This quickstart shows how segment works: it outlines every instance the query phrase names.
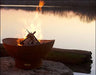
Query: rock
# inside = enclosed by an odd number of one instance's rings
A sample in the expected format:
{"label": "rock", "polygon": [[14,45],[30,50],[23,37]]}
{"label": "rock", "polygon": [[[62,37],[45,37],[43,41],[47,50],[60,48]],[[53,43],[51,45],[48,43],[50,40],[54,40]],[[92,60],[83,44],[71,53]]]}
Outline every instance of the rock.
{"label": "rock", "polygon": [[9,57],[2,57],[0,58],[1,64],[0,62],[1,71],[1,75],[73,75],[72,69],[71,71],[67,66],[66,66],[63,64],[59,62],[50,61],[46,60],[43,60],[43,63],[41,67],[36,69],[28,70],[23,70],[15,67],[15,63],[13,58]]}

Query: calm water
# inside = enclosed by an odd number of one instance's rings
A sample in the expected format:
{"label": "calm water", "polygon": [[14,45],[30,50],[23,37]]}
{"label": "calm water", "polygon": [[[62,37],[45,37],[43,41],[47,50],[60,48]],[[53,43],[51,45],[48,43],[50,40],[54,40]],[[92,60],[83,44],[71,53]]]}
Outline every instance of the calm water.
{"label": "calm water", "polygon": [[58,8],[45,8],[41,9],[44,11],[40,12],[36,12],[35,9],[35,7],[30,9],[26,8],[23,7],[22,9],[12,8],[2,8],[1,11],[1,41],[4,38],[12,37],[16,37],[21,38],[27,35],[26,29],[33,32],[35,29],[37,33],[36,37],[42,39],[55,39],[55,42],[54,47],[58,48],[69,49],[76,49],[83,50],[92,51],[92,58],[93,62],[90,74],[82,73],[76,73],[75,71],[74,75],[95,75],[95,22],[96,16],[93,12],[91,13],[86,10],[82,12],[78,10],[65,10],[63,7],[63,10]]}

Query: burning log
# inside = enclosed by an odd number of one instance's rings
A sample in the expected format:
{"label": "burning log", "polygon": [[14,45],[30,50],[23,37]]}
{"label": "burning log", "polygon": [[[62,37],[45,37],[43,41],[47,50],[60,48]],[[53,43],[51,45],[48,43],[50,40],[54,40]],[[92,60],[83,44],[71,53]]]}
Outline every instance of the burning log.
{"label": "burning log", "polygon": [[27,29],[28,34],[26,38],[27,39],[25,39],[19,43],[22,44],[24,47],[24,45],[29,46],[40,44],[40,43],[34,35],[36,32],[35,30],[33,33],[30,33]]}

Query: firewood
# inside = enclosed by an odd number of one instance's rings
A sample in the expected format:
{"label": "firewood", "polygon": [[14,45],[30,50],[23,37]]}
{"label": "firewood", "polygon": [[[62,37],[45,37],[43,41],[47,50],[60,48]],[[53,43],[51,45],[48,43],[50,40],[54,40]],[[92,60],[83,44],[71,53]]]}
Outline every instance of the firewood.
{"label": "firewood", "polygon": [[[27,38],[26,38],[22,41],[19,43],[23,45],[25,40],[27,40],[29,38],[27,34]],[[37,32],[32,32],[34,33],[30,33],[33,35]],[[28,32],[29,34],[29,31]]]}
{"label": "firewood", "polygon": [[28,30],[28,35],[27,35],[25,40],[24,38],[24,40],[20,42],[20,44],[25,45],[27,46],[40,44],[40,43],[34,35],[36,32],[35,30],[33,33],[30,33]]}

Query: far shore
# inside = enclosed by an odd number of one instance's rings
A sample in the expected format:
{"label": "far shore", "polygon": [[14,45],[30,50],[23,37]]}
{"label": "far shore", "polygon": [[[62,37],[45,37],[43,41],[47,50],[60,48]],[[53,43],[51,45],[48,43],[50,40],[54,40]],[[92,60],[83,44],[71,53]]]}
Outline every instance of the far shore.
{"label": "far shore", "polygon": [[[92,1],[88,0],[81,1],[79,0],[45,0],[45,5],[52,6],[67,6],[80,7],[92,7],[92,8],[96,6],[96,1],[94,0],[90,0]],[[1,5],[38,5],[39,1],[40,0],[1,0]]]}

